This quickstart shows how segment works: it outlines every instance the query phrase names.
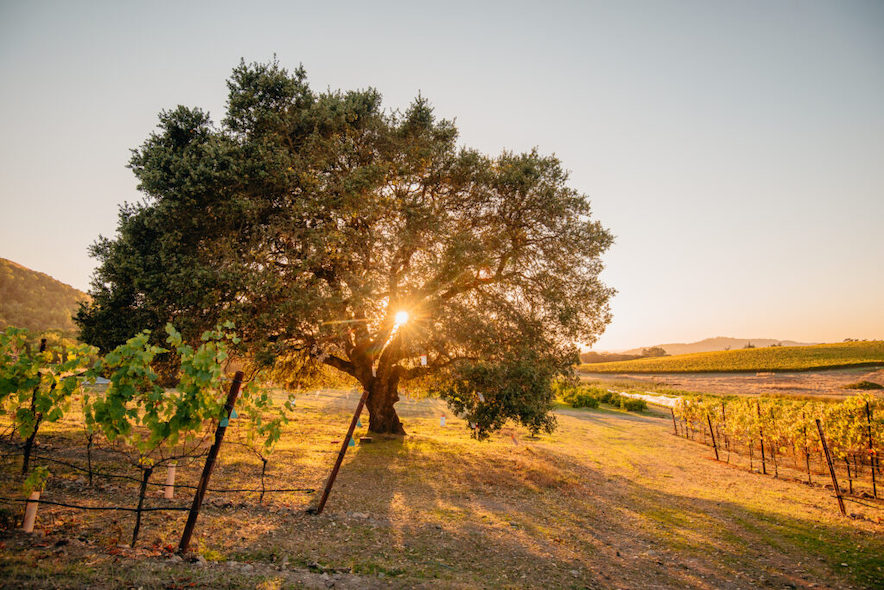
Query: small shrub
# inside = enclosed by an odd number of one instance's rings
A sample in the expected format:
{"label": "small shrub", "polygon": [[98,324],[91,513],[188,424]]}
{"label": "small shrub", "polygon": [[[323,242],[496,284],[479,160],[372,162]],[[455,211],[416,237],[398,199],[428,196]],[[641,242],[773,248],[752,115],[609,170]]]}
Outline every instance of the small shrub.
{"label": "small shrub", "polygon": [[639,399],[620,396],[620,407],[625,410],[635,412],[639,412],[643,411],[647,409],[647,403],[644,399]]}
{"label": "small shrub", "polygon": [[600,402],[612,405],[619,405],[619,400],[620,396],[618,394],[611,392],[607,390],[603,390],[599,392],[598,398]]}
{"label": "small shrub", "polygon": [[647,409],[647,404],[644,400],[625,397],[615,392],[610,391],[602,387],[589,385],[573,385],[560,382],[553,383],[553,388],[564,402],[575,408],[597,408],[601,402],[623,410],[639,412]]}
{"label": "small shrub", "polygon": [[553,379],[551,382],[551,389],[555,397],[562,398],[567,402],[567,398],[575,389],[573,384],[563,379]]}
{"label": "small shrub", "polygon": [[877,390],[884,389],[882,385],[874,382],[866,381],[862,381],[854,383],[848,384],[843,386],[843,389],[864,390]]}
{"label": "small shrub", "polygon": [[565,399],[573,408],[581,408],[585,407],[592,408],[597,408],[599,405],[599,400],[588,392],[576,391]]}
{"label": "small shrub", "polygon": [[607,393],[607,390],[601,387],[592,385],[584,385],[580,387],[581,391],[598,399],[601,399],[602,396]]}
{"label": "small shrub", "polygon": [[599,404],[599,398],[605,391],[600,388],[588,385],[558,382],[554,381],[552,385],[554,392],[566,403],[575,408],[597,408]]}

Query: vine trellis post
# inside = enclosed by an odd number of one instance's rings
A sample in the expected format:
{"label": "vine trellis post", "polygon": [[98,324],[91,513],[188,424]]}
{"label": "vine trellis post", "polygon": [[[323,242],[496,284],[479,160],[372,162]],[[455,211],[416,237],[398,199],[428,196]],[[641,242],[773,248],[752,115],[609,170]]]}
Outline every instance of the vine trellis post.
{"label": "vine trellis post", "polygon": [[208,486],[212,471],[221,447],[228,423],[239,393],[243,377],[243,371],[237,371],[234,377],[216,430],[214,442],[209,451],[199,483],[195,492],[193,501],[178,549],[179,554],[187,552],[205,493]]}

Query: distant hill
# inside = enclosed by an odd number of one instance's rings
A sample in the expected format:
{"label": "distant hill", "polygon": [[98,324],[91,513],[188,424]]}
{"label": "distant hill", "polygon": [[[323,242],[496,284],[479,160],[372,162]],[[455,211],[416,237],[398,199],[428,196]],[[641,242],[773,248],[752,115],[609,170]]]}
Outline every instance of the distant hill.
{"label": "distant hill", "polygon": [[[742,339],[726,337],[714,337],[691,343],[672,343],[655,345],[664,349],[670,355],[675,355],[728,350],[742,349],[749,343],[758,348],[762,348],[777,344],[785,347],[796,346],[806,346],[818,343],[804,343],[787,340],[779,340],[759,338],[755,339]],[[624,351],[621,354],[630,355],[642,355],[642,347],[630,350]]]}
{"label": "distant hill", "polygon": [[88,300],[88,295],[43,273],[32,270],[4,258],[0,258],[0,330],[10,326],[25,328],[35,332],[59,330],[68,335],[76,334],[78,330],[71,317],[77,310],[79,301]]}

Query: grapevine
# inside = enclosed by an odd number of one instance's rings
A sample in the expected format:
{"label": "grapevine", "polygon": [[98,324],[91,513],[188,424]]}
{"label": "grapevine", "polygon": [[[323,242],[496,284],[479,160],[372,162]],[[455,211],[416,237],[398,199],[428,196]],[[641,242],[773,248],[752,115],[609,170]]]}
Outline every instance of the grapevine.
{"label": "grapevine", "polygon": [[877,451],[884,435],[884,400],[866,393],[839,401],[794,399],[770,397],[723,397],[708,395],[687,395],[678,400],[672,414],[682,424],[685,437],[695,438],[694,432],[707,430],[707,421],[714,428],[720,441],[723,436],[728,452],[728,462],[731,450],[742,449],[748,456],[751,470],[759,467],[763,472],[778,476],[784,461],[790,458],[793,466],[801,471],[806,471],[808,483],[812,483],[811,463],[823,464],[823,450],[815,424],[816,418],[821,421],[830,451],[837,466],[846,472],[849,490],[853,492],[854,482],[869,473],[876,497],[875,478],[880,479],[880,465],[877,460]]}

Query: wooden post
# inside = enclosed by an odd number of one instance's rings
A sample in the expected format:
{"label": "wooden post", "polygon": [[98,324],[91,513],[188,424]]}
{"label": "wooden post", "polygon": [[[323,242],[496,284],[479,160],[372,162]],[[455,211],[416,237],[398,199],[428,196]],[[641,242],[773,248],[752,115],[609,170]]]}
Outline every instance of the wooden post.
{"label": "wooden post", "polygon": [[827,463],[830,471],[834,489],[842,516],[846,516],[846,512],[841,492],[837,480],[834,466],[822,429],[820,420],[816,418],[816,423]]}
{"label": "wooden post", "polygon": [[[776,455],[777,451],[777,441],[778,440],[774,439],[772,445],[770,442],[768,446],[774,466],[775,476],[778,479],[778,467]],[[775,424],[775,418],[773,408],[770,408],[770,416],[773,424]]]}
{"label": "wooden post", "polygon": [[756,400],[756,405],[759,422],[760,446],[761,450],[762,468],[763,474],[766,474],[766,463],[764,445],[764,441],[763,430],[761,424],[761,420],[760,403]]}
{"label": "wooden post", "polygon": [[364,389],[356,408],[345,438],[344,439],[332,470],[328,478],[320,500],[316,508],[309,511],[317,515],[321,514],[323,510],[345,455],[347,450],[349,441],[356,427],[356,424],[369,394],[368,390]]}
{"label": "wooden post", "polygon": [[[808,484],[812,485],[811,473],[810,462],[810,453],[807,445],[807,441],[806,426],[803,426],[802,429],[804,437],[804,450],[806,462],[806,467],[808,479]],[[805,414],[802,414],[803,419]]]}
{"label": "wooden post", "polygon": [[709,427],[710,434],[713,448],[715,452],[716,461],[720,461],[715,437],[711,422],[711,418],[707,412],[707,420]]}
{"label": "wooden post", "polygon": [[243,377],[243,371],[237,371],[232,382],[219,424],[216,430],[214,443],[210,448],[199,483],[195,492],[193,501],[178,549],[179,554],[187,552],[199,512],[224,436],[229,418],[233,409],[239,393]]}
{"label": "wooden post", "polygon": [[677,437],[678,433],[676,419],[674,415],[674,411],[673,408],[670,408],[673,424],[674,429],[674,433]]}
{"label": "wooden post", "polygon": [[873,496],[877,499],[876,480],[875,472],[876,468],[876,454],[873,445],[871,422],[871,411],[869,401],[865,405],[866,409],[868,436],[868,443],[870,466],[873,490]]}
{"label": "wooden post", "polygon": [[727,431],[726,422],[726,415],[725,404],[722,400],[721,404],[722,418],[722,426],[724,429],[724,438],[726,449],[728,453],[728,462],[729,464],[730,447],[730,443],[729,436]]}

